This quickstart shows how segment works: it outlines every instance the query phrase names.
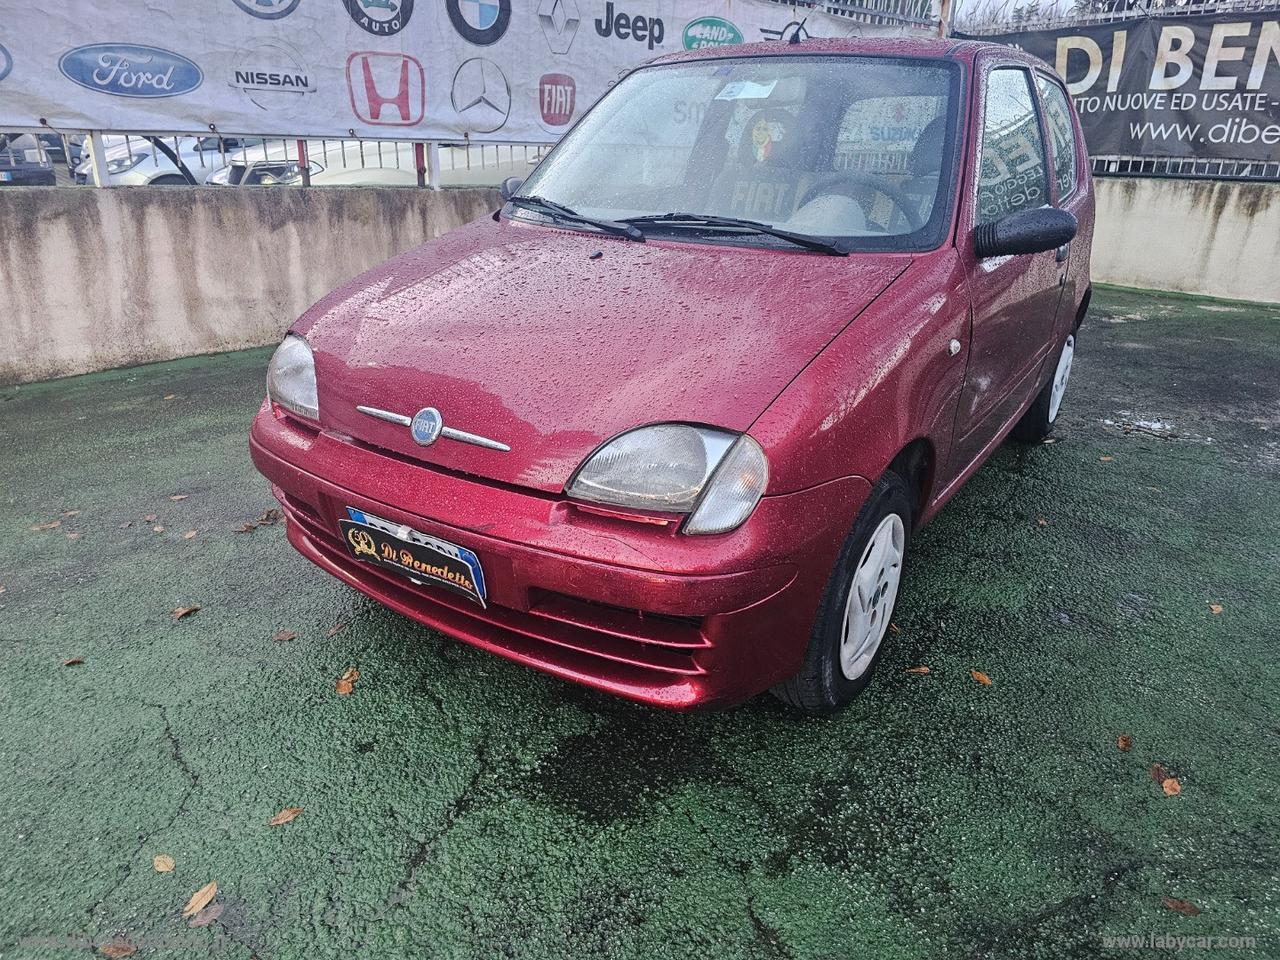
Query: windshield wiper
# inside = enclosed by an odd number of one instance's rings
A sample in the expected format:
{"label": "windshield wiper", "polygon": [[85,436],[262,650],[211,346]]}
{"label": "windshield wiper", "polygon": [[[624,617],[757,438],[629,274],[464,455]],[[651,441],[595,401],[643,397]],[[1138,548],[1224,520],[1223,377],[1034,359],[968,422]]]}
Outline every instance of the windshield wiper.
{"label": "windshield wiper", "polygon": [[633,225],[638,224],[687,225],[694,227],[704,227],[737,229],[776,237],[805,248],[833,255],[845,256],[849,253],[832,239],[798,233],[775,227],[764,222],[724,216],[683,213],[666,213],[625,218],[622,223]]}
{"label": "windshield wiper", "polygon": [[565,206],[535,195],[511,197],[508,202],[516,206],[541,212],[557,219],[589,225],[606,232],[642,242],[645,238],[642,231],[629,223],[589,217],[579,213]]}

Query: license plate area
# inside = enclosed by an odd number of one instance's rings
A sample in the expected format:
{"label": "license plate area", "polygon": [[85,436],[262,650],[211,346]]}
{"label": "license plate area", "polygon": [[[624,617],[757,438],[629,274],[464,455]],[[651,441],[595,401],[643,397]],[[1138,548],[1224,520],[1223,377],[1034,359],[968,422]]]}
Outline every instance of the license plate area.
{"label": "license plate area", "polygon": [[465,596],[485,607],[487,594],[483,572],[478,557],[471,550],[351,507],[346,507],[348,519],[339,521],[343,541],[348,552],[356,559],[391,570],[417,584],[431,584]]}

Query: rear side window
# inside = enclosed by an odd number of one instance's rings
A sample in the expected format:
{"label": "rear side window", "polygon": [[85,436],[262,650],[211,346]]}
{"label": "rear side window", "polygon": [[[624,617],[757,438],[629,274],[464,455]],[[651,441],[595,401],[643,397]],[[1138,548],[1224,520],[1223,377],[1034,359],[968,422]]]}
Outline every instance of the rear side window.
{"label": "rear side window", "polygon": [[1044,206],[1049,200],[1047,161],[1028,73],[1018,68],[1003,68],[992,71],[988,80],[983,126],[978,199],[978,223],[996,221],[1010,213]]}
{"label": "rear side window", "polygon": [[1059,198],[1065,197],[1073,191],[1077,182],[1076,151],[1071,116],[1065,93],[1059,85],[1038,74],[1036,79],[1041,95],[1054,158],[1054,171]]}

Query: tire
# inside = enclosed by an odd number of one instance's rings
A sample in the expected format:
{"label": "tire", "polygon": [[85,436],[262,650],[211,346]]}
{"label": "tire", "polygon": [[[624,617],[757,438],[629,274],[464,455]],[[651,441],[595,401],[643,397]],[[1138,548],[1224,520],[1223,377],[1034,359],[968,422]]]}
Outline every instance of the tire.
{"label": "tire", "polygon": [[[906,482],[895,472],[886,473],[872,490],[853,525],[825,589],[800,670],[771,691],[790,706],[810,714],[832,713],[846,707],[868,684],[885,646],[883,642],[901,584],[901,577],[914,516],[913,498]],[[870,617],[856,608],[848,607],[858,570],[866,569],[867,583],[878,586],[859,595],[878,597],[870,605]],[[864,565],[874,560],[872,547],[885,535],[890,540],[881,571]],[[855,632],[845,645],[846,615],[852,615]],[[873,636],[867,636],[868,647],[858,636],[858,626],[870,627]]]}
{"label": "tire", "polygon": [[1044,441],[1052,432],[1068,384],[1079,329],[1073,329],[1066,337],[1059,351],[1053,375],[1042,389],[1031,406],[1014,427],[1010,435],[1016,442],[1024,444],[1036,444]]}
{"label": "tire", "polygon": [[189,186],[190,185],[184,176],[178,174],[164,174],[148,182],[147,186]]}

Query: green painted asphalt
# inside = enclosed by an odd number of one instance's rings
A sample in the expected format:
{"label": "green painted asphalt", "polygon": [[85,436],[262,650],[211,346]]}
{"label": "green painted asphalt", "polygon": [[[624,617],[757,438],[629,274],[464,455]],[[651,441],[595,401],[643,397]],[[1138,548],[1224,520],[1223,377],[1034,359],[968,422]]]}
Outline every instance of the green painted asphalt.
{"label": "green painted asphalt", "polygon": [[[1105,289],[1082,333],[1073,380],[1054,444],[1000,451],[915,543],[891,643],[870,691],[842,716],[797,718],[767,696],[730,712],[687,716],[653,712],[570,686],[441,637],[360,597],[295,555],[277,524],[235,533],[274,504],[247,457],[246,431],[263,389],[264,351],[201,358],[0,391],[0,764],[0,958],[76,957],[119,935],[148,957],[747,957],[814,958],[1152,956],[1151,950],[1106,947],[1105,936],[1253,937],[1251,956],[1280,956],[1280,663],[1280,309]],[[193,891],[216,880],[218,919],[194,929],[179,914]],[[1183,789],[1169,798],[1149,772],[1159,762]],[[334,681],[351,665],[361,672],[351,696],[337,696]],[[293,823],[271,828],[266,820],[287,805],[305,808]],[[1163,897],[1194,903],[1198,916],[1170,910]],[[158,874],[151,859],[163,852],[177,869]],[[175,623],[171,610],[196,603],[200,611]]]}

